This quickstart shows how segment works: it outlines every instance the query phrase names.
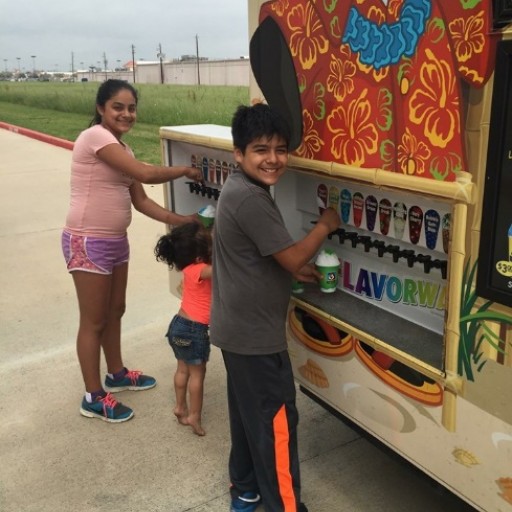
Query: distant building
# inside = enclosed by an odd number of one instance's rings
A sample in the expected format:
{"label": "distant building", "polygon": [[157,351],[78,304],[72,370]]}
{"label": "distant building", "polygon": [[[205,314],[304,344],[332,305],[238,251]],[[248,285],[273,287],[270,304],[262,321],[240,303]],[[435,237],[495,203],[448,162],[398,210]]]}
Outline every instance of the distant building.
{"label": "distant building", "polygon": [[240,86],[249,86],[250,62],[247,57],[242,56],[238,59],[212,60],[201,58],[197,59],[194,55],[182,55],[179,60],[167,61],[147,61],[143,60],[126,62],[119,71],[93,69],[76,71],[76,80],[80,81],[85,78],[89,81],[103,81],[108,78],[118,78],[133,82],[135,77],[135,83],[161,83],[163,73],[163,82],[167,84],[190,85],[200,84],[205,85]]}

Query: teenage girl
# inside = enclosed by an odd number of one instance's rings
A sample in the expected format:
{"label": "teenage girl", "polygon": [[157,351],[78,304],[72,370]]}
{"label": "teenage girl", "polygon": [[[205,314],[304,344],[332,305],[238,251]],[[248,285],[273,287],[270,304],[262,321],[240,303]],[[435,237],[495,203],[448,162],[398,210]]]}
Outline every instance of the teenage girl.
{"label": "teenage girl", "polygon": [[[202,176],[199,170],[187,167],[169,167],[150,165],[136,160],[130,148],[121,140],[136,122],[138,97],[133,86],[122,80],[110,79],[101,84],[97,92],[95,114],[90,127],[81,133],[75,142],[72,156],[70,205],[62,237],[62,247],[68,270],[72,275],[77,294],[80,317],[77,339],[77,352],[86,390],[80,409],[81,415],[110,422],[123,422],[133,417],[132,409],[118,402],[109,391],[144,390],[156,386],[156,379],[125,367],[121,353],[121,319],[124,312],[128,272],[129,248],[127,229],[131,221],[131,206],[151,218],[167,224],[179,224],[193,221],[195,216],[180,216],[160,206],[146,195],[142,183],[158,184],[183,176],[200,182]],[[105,356],[108,372],[103,385],[100,375],[100,352],[102,348]]]}
{"label": "teenage girl", "polygon": [[[209,331],[212,269],[211,262],[211,235],[207,229],[196,223],[188,223],[176,227],[168,234],[161,237],[156,245],[155,254],[158,261],[163,261],[171,268],[175,268],[183,273],[183,285],[181,306],[177,314],[173,317],[166,335],[177,360],[177,367],[174,377],[174,383],[176,398],[174,413],[181,424],[191,426],[195,434],[202,436],[206,434],[201,424],[204,380],[210,352]],[[187,405],[187,391],[190,399]]]}

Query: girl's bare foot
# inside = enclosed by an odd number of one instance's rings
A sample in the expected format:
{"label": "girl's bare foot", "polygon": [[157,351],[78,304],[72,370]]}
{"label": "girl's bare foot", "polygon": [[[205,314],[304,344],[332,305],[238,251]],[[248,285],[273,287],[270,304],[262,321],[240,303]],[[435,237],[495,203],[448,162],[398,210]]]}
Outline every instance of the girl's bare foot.
{"label": "girl's bare foot", "polygon": [[205,436],[206,434],[205,430],[202,427],[200,423],[193,423],[189,421],[188,423],[192,428],[194,433],[199,436]]}
{"label": "girl's bare foot", "polygon": [[204,436],[206,433],[202,427],[201,425],[201,421],[200,416],[199,418],[197,414],[190,414],[187,419],[187,423],[191,426],[195,434],[199,436]]}
{"label": "girl's bare foot", "polygon": [[175,408],[174,410],[174,414],[181,425],[187,425],[189,424],[187,419],[188,417],[188,411]]}

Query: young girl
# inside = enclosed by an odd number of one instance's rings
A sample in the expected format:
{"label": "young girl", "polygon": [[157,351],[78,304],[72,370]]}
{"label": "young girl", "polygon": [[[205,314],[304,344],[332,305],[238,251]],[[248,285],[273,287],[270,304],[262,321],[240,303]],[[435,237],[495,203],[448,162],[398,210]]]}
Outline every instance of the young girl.
{"label": "young girl", "polygon": [[[201,425],[201,415],[203,399],[203,387],[207,363],[210,353],[209,330],[211,295],[211,278],[212,274],[211,257],[211,235],[207,229],[196,223],[187,223],[174,228],[170,233],[161,237],[156,245],[155,254],[157,260],[165,262],[170,267],[183,272],[183,289],[180,309],[171,322],[166,335],[178,362],[174,378],[176,401],[174,413],[180,424],[191,426],[195,434],[202,436],[206,434]],[[187,390],[189,395],[190,402],[187,406]]]}
{"label": "young girl", "polygon": [[[97,92],[94,118],[90,127],[82,132],[75,142],[72,156],[70,205],[62,237],[62,247],[68,270],[72,275],[78,300],[80,319],[77,337],[77,351],[86,391],[81,404],[80,413],[84,416],[111,422],[123,422],[133,417],[132,409],[118,402],[110,392],[128,390],[139,391],[155,387],[156,379],[125,367],[121,353],[121,319],[124,313],[128,272],[129,248],[127,229],[131,221],[131,207],[155,220],[174,225],[192,221],[194,216],[180,216],[162,207],[146,195],[142,183],[161,183],[184,176],[197,181],[202,179],[200,171],[190,167],[167,167],[151,165],[136,160],[131,150],[121,139],[133,126],[136,120],[138,97],[133,86],[122,80],[109,79],[100,85]],[[107,367],[107,375],[103,384],[100,375],[100,350],[104,351]]]}

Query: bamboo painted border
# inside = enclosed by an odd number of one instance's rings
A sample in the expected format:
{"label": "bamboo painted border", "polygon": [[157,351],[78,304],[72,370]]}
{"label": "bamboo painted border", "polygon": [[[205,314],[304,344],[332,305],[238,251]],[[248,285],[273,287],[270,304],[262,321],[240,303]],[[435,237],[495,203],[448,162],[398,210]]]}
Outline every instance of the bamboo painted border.
{"label": "bamboo painted border", "polygon": [[218,149],[222,150],[233,151],[233,145],[231,137],[227,138],[214,137],[206,135],[187,133],[183,130],[190,128],[204,127],[205,131],[210,126],[218,127],[221,125],[210,125],[206,124],[204,125],[176,126],[177,127],[160,127],[159,132],[160,138],[179,142],[183,142],[208,147],[212,149]]}
{"label": "bamboo painted border", "polygon": [[[310,160],[291,155],[287,166],[293,170],[320,174],[330,178],[343,179],[353,182],[362,182],[378,188],[383,188],[405,190],[468,204],[473,204],[476,199],[475,187],[470,173],[460,172],[455,182],[444,182],[413,176],[409,176],[392,172],[377,168],[363,168],[335,163]],[[233,151],[232,140],[198,134],[187,133],[183,131],[187,126],[181,127],[161,127],[159,132],[161,138],[209,147],[213,149]],[[205,129],[209,126],[216,125],[204,125]]]}

